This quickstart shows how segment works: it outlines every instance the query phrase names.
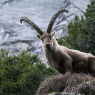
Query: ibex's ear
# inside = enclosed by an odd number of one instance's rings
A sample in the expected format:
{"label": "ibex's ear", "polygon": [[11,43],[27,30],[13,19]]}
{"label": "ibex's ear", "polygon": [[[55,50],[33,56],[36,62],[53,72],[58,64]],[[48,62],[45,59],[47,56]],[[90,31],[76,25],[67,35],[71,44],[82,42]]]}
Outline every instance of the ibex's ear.
{"label": "ibex's ear", "polygon": [[40,35],[38,35],[37,36],[40,40]]}
{"label": "ibex's ear", "polygon": [[53,37],[55,33],[56,32],[52,32],[51,35]]}

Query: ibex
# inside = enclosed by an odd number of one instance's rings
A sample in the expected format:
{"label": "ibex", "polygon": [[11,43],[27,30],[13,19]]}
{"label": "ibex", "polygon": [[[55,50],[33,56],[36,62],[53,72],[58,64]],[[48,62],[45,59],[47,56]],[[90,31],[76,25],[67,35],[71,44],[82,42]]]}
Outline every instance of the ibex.
{"label": "ibex", "polygon": [[91,73],[93,76],[95,73],[95,56],[91,55],[93,54],[81,52],[77,50],[69,49],[66,47],[58,45],[58,44],[55,38],[54,37],[55,32],[53,32],[51,33],[52,28],[55,21],[58,16],[63,12],[69,12],[65,9],[59,9],[54,15],[51,19],[51,20],[49,24],[46,32],[44,32],[33,22],[26,17],[22,17],[20,20],[21,24],[23,20],[24,21],[31,25],[40,35],[37,35],[37,36],[42,42],[42,44],[46,58],[47,64],[51,66],[53,68],[57,70],[58,72],[63,74],[67,72],[75,72],[80,73],[78,72]]}

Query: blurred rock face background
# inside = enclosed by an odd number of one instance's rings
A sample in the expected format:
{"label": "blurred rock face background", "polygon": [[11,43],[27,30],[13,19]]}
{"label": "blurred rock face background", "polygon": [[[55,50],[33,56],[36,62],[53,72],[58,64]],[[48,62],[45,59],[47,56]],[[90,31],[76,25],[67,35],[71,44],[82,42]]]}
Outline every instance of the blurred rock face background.
{"label": "blurred rock face background", "polygon": [[[44,56],[42,47],[41,42],[37,37],[37,32],[29,25],[25,23],[21,24],[20,22],[20,18],[23,16],[25,16],[32,20],[34,22],[44,31],[46,31],[48,24],[53,15],[58,9],[66,7],[66,8],[69,12],[68,14],[64,13],[59,16],[55,22],[55,23],[52,30],[55,31],[56,31],[55,37],[60,37],[58,36],[65,35],[66,33],[66,27],[69,21],[70,22],[72,20],[75,15],[80,15],[82,14],[79,10],[75,8],[71,5],[69,4],[67,0],[0,0],[0,48],[6,49],[11,51],[10,52],[11,56],[13,54],[19,53],[22,49],[28,50],[32,53],[30,54],[39,54],[40,58],[45,62],[45,58]],[[84,12],[87,6],[90,2],[90,0],[70,0],[71,2],[80,8],[81,8]]]}

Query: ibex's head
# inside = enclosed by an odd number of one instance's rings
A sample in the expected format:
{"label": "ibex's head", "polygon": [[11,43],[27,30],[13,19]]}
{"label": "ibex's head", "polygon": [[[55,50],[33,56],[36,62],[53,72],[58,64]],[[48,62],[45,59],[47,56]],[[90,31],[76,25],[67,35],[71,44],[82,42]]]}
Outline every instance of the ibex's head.
{"label": "ibex's head", "polygon": [[55,33],[56,32],[51,33],[52,28],[55,21],[58,16],[63,12],[69,12],[65,9],[61,9],[57,11],[52,18],[49,24],[46,32],[44,32],[33,22],[26,17],[22,17],[20,20],[21,24],[23,20],[24,21],[31,25],[40,35],[37,35],[38,38],[42,40],[43,45],[46,50],[51,51],[53,46],[53,37]]}

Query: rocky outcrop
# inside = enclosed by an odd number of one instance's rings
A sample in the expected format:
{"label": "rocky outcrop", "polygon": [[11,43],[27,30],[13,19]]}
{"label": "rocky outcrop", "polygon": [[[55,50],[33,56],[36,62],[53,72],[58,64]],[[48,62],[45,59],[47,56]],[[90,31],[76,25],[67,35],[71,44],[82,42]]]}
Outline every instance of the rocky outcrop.
{"label": "rocky outcrop", "polygon": [[[90,75],[85,74],[81,73],[78,74],[76,73],[72,74],[70,74],[60,75],[54,76],[45,80],[39,87],[37,91],[36,95],[49,95],[49,93],[56,92],[61,92],[76,93],[74,94],[79,93],[77,94],[81,93],[79,94],[89,93],[89,95],[94,95],[95,93],[95,86],[94,88],[95,84],[95,80],[94,77],[93,77]],[[64,95],[63,93],[62,95]]]}

